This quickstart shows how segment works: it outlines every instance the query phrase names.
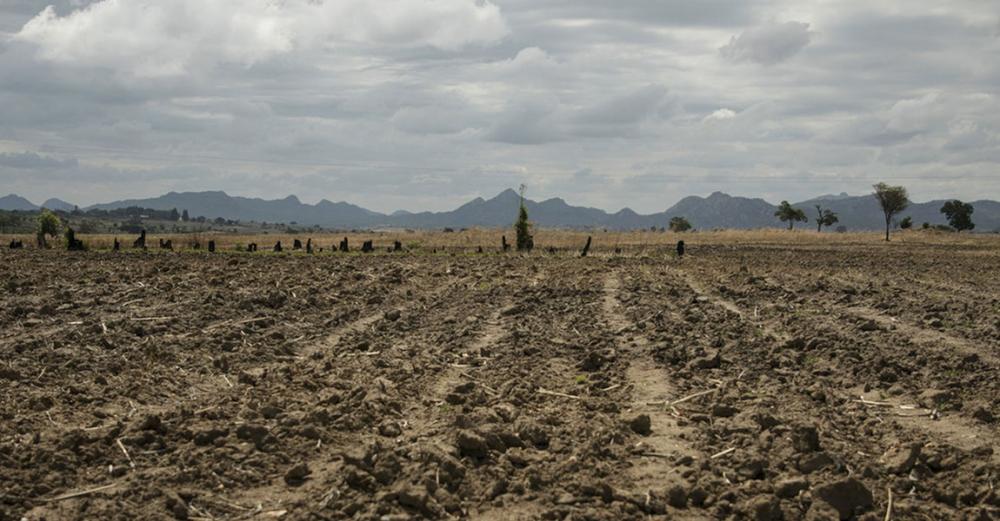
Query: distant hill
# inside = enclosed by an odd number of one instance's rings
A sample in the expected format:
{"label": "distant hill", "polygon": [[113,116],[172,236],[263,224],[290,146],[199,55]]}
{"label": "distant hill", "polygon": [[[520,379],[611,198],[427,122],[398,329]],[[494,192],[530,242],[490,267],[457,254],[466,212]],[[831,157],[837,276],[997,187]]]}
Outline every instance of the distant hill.
{"label": "distant hill", "polygon": [[719,192],[715,192],[706,198],[691,196],[684,198],[665,212],[660,222],[669,222],[670,218],[678,216],[686,218],[696,229],[733,228],[738,229],[771,227],[781,224],[774,215],[776,207],[761,199],[753,199],[741,197],[735,197]]}
{"label": "distant hill", "polygon": [[43,203],[40,207],[55,211],[64,211],[69,212],[74,210],[76,206],[72,204],[57,198],[50,198]]}
{"label": "distant hill", "polygon": [[[314,205],[302,203],[295,195],[273,200],[232,196],[220,191],[196,192],[173,192],[154,198],[125,200],[95,205],[85,209],[113,209],[137,207],[159,210],[187,210],[191,217],[221,218],[245,221],[270,222],[338,228],[376,228],[380,227],[419,228],[507,227],[513,224],[519,199],[518,193],[508,189],[490,199],[476,198],[453,210],[440,212],[415,212],[397,211],[387,215],[345,202],[322,201]],[[622,230],[666,227],[672,217],[683,216],[697,229],[747,229],[785,226],[773,215],[778,207],[762,199],[741,197],[716,192],[706,197],[688,196],[662,212],[644,215],[627,208],[611,213],[596,208],[571,205],[559,197],[541,201],[525,200],[531,220],[539,226],[582,229],[599,228]],[[793,204],[814,221],[816,203],[837,212],[841,221],[836,226],[845,226],[850,230],[879,230],[884,219],[872,195],[853,196],[843,193],[838,195],[826,195]],[[1000,202],[984,200],[972,202],[975,209],[973,216],[977,231],[1000,231]],[[939,210],[944,200],[912,204],[900,217],[910,216],[917,228],[923,223],[946,224],[946,220]],[[33,210],[39,207],[15,194],[0,198],[0,210]],[[58,199],[49,199],[44,206],[69,211],[74,206]],[[812,227],[811,223],[800,223],[797,227]]]}
{"label": "distant hill", "polygon": [[15,194],[11,194],[0,198],[0,210],[13,211],[26,211],[37,210],[39,207],[22,197]]}
{"label": "distant hill", "polygon": [[88,208],[109,210],[134,206],[159,210],[169,210],[175,208],[180,211],[186,209],[192,217],[203,216],[210,218],[222,217],[228,219],[264,222],[276,222],[345,227],[368,227],[376,224],[385,216],[348,203],[340,202],[336,203],[324,200],[314,205],[301,203],[297,197],[291,196],[278,200],[268,200],[230,196],[221,190],[207,192],[171,192],[159,197],[147,199],[133,199],[95,205]]}

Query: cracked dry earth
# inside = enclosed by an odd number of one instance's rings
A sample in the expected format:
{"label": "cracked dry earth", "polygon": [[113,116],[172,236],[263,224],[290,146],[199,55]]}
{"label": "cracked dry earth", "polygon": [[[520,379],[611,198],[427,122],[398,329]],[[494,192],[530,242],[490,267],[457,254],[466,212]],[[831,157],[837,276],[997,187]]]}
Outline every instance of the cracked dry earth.
{"label": "cracked dry earth", "polygon": [[999,519],[997,440],[1000,340],[1000,252],[974,247],[944,251],[915,245],[889,256],[881,245],[838,248],[692,246],[689,257],[449,256],[313,256],[0,252],[0,321],[0,519],[648,519]]}

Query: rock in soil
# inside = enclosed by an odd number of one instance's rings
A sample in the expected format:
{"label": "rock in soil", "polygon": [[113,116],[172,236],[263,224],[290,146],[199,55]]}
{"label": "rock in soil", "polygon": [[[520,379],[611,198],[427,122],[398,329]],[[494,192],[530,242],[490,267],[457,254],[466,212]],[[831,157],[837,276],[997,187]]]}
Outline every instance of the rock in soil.
{"label": "rock in soil", "polygon": [[642,414],[635,417],[629,421],[629,426],[632,431],[643,436],[647,436],[651,434],[651,420],[650,415]]}
{"label": "rock in soil", "polygon": [[865,511],[873,506],[873,496],[871,491],[861,482],[853,477],[820,486],[815,489],[813,494],[816,499],[826,503],[836,510],[841,520],[848,520],[856,514]]}
{"label": "rock in soil", "polygon": [[288,470],[284,475],[284,480],[286,484],[295,486],[302,483],[311,474],[311,470],[306,463],[299,463]]}
{"label": "rock in soil", "polygon": [[489,456],[489,448],[486,439],[473,431],[460,431],[457,436],[457,445],[462,455],[476,459],[483,459]]}
{"label": "rock in soil", "polygon": [[908,474],[920,456],[922,444],[915,443],[900,447],[895,447],[886,452],[881,459],[882,463],[890,473],[897,474]]}

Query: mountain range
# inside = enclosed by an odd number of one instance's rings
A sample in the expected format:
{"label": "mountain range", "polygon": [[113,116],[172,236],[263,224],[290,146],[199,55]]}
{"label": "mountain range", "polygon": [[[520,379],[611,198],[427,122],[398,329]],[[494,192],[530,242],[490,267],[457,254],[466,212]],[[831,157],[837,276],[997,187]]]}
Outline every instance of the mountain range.
{"label": "mountain range", "polygon": [[[514,222],[520,195],[509,188],[491,199],[477,198],[451,211],[439,212],[413,212],[399,211],[389,214],[379,213],[345,202],[332,202],[325,199],[316,204],[304,204],[295,196],[274,200],[233,196],[221,191],[170,193],[155,198],[122,200],[81,208],[107,210],[134,206],[160,210],[188,210],[190,215],[248,221],[293,223],[338,228],[420,228],[507,227]],[[666,227],[672,217],[684,217],[697,229],[731,228],[740,229],[785,227],[774,215],[777,206],[762,199],[741,197],[716,192],[706,197],[687,196],[663,212],[643,215],[626,208],[614,213],[591,207],[572,206],[559,197],[541,201],[525,200],[530,219],[538,226],[564,228],[647,229],[651,227]],[[839,225],[851,230],[877,230],[884,225],[884,217],[872,195],[853,196],[844,193],[837,195],[824,195],[792,205],[804,211],[813,223],[818,204],[839,214]],[[1000,231],[1000,201],[982,200],[971,202],[975,209],[973,216],[977,231]],[[910,217],[916,227],[925,222],[932,224],[946,224],[946,219],[939,211],[945,200],[936,200],[922,203],[912,203],[899,217]],[[0,199],[0,210],[34,210],[40,207],[21,197],[11,194]],[[58,199],[48,199],[41,207],[67,211],[74,209],[74,205]],[[803,222],[800,227],[812,226]]]}

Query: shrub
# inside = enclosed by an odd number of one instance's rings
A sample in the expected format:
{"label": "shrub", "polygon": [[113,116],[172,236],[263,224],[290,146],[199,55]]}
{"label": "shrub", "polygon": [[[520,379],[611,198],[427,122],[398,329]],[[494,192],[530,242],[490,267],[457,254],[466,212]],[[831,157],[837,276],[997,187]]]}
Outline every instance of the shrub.
{"label": "shrub", "polygon": [[671,218],[668,226],[670,231],[679,233],[687,231],[693,228],[691,224],[685,217],[679,216]]}
{"label": "shrub", "polygon": [[524,200],[524,194],[526,189],[526,185],[520,185],[520,202],[518,216],[515,226],[516,238],[516,247],[518,251],[530,251],[533,246],[533,240],[530,231],[531,225],[528,219],[528,215]]}
{"label": "shrub", "polygon": [[58,216],[44,208],[38,216],[37,225],[37,239],[39,247],[47,247],[47,236],[54,238],[59,235],[62,224]]}

